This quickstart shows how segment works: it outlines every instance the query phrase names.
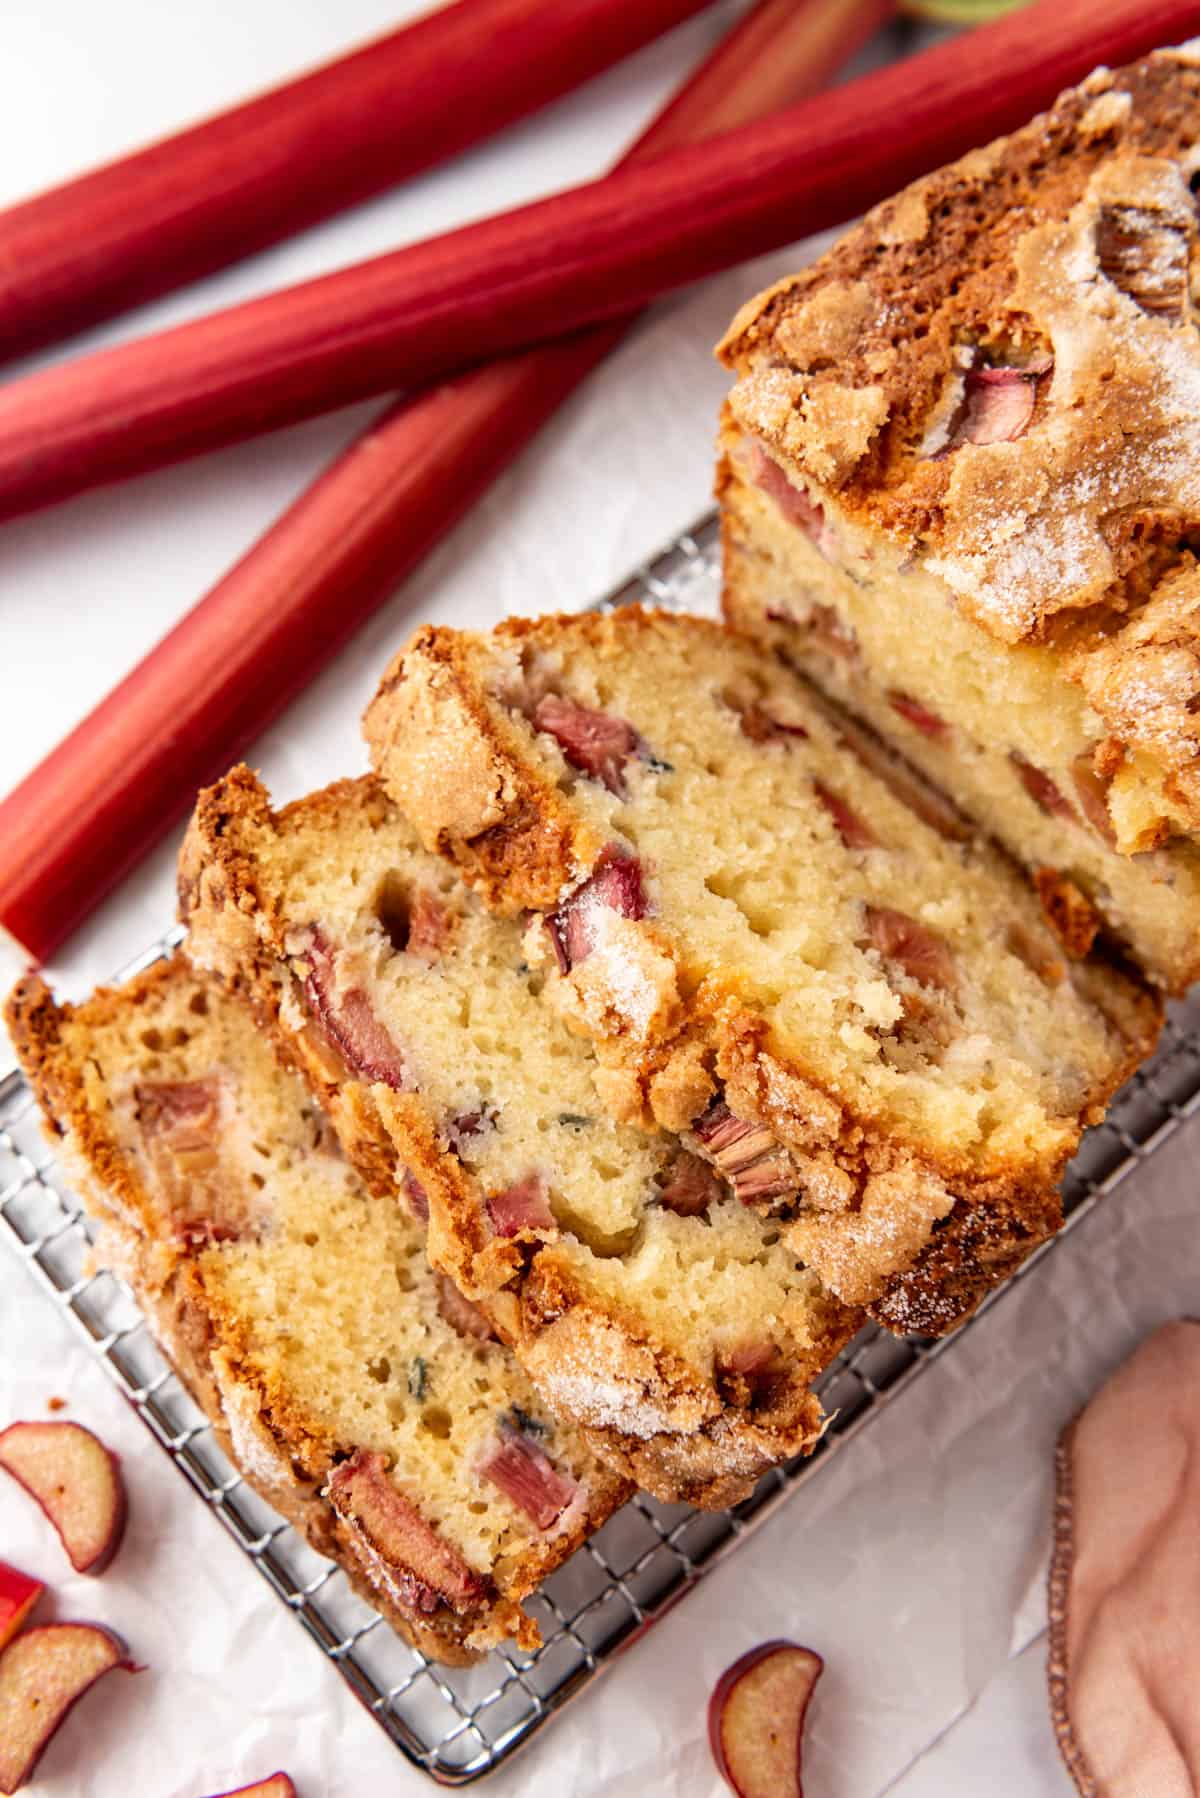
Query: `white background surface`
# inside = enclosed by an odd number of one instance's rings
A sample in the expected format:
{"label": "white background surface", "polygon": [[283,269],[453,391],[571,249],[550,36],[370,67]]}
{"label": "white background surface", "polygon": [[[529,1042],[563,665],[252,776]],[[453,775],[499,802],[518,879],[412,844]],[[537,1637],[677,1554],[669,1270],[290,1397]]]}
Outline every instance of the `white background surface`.
{"label": "white background surface", "polygon": [[[704,1700],[719,1669],[756,1640],[787,1633],[823,1651],[828,1669],[811,1715],[810,1798],[1059,1798],[1070,1789],[1057,1761],[1044,1706],[1041,1576],[1047,1534],[1050,1455],[1057,1428],[1152,1323],[1194,1308],[1194,1130],[1062,1247],[564,1718],[490,1790],[620,1798],[702,1798],[719,1790],[703,1740]],[[161,1456],[21,1268],[0,1255],[0,1420],[41,1414],[52,1391],[122,1451],[133,1500],[129,1540],[102,1582],[66,1576],[58,1543],[10,1482],[0,1483],[0,1553],[55,1582],[59,1616],[99,1616],[119,1628],[151,1670],[128,1684],[116,1674],[74,1716],[46,1758],[39,1788],[55,1798],[187,1798],[289,1767],[304,1798],[425,1790]],[[740,299],[795,259],[788,252],[666,304],[576,399],[470,519],[250,757],[282,798],[363,766],[356,718],[388,653],[421,618],[484,625],[508,611],[574,606],[606,588],[706,507],[713,422],[724,382],[708,350]],[[227,567],[374,408],[356,409],[20,522],[0,532],[0,790],[12,785]],[[6,0],[0,19],[0,205],[301,68],[419,9],[404,0],[128,0]],[[737,9],[724,5],[503,140],[343,219],[93,336],[107,342],[346,262],[598,172]],[[172,844],[151,859],[62,954],[50,972],[66,992],[80,994],[159,934],[172,916]]]}

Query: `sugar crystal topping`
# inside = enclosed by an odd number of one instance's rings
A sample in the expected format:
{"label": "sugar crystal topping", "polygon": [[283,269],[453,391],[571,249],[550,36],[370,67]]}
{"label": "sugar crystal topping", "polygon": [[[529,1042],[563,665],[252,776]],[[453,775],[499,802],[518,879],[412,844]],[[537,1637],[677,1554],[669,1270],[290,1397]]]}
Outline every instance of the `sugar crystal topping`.
{"label": "sugar crystal topping", "polygon": [[592,1428],[611,1429],[645,1441],[670,1427],[663,1411],[633,1384],[623,1384],[598,1374],[589,1374],[577,1367],[559,1367],[539,1374],[540,1385],[554,1407]]}
{"label": "sugar crystal topping", "polygon": [[1026,636],[1047,613],[1093,603],[1110,587],[1116,570],[1103,524],[1122,510],[1175,511],[1183,521],[1200,516],[1200,336],[1191,320],[1151,311],[1103,273],[1095,239],[1104,208],[1123,207],[1131,218],[1158,222],[1146,232],[1142,280],[1174,279],[1176,232],[1195,239],[1194,203],[1177,165],[1165,159],[1124,155],[1100,165],[1067,221],[1046,223],[1026,233],[1015,250],[1017,277],[1010,304],[1035,320],[1051,341],[1055,365],[1044,415],[1020,443],[965,447],[956,457],[949,484],[943,546],[926,562],[995,634],[1011,641]]}

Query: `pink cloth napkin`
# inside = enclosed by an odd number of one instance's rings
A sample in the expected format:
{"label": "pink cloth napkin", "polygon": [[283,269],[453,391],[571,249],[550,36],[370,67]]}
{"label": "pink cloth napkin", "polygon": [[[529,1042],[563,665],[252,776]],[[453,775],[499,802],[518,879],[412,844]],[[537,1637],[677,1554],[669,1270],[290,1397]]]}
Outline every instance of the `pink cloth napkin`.
{"label": "pink cloth napkin", "polygon": [[1066,1766],[1083,1798],[1193,1798],[1200,1789],[1200,1322],[1182,1320],[1162,1325],[1145,1340],[1066,1429],[1058,1445],[1054,1556],[1050,1576],[1050,1698],[1055,1729]]}

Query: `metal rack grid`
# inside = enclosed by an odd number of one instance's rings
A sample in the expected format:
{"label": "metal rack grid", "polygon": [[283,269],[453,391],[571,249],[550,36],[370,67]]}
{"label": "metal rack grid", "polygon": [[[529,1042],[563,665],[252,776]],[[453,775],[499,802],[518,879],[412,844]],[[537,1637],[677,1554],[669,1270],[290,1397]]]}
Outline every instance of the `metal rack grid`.
{"label": "metal rack grid", "polygon": [[[409,1647],[351,1590],[339,1569],[319,1557],[243,1481],[217,1447],[210,1428],[157,1349],[128,1289],[112,1273],[89,1270],[90,1225],[40,1132],[32,1093],[15,1070],[0,1080],[0,1234],[74,1321],[147,1428],[407,1758],[442,1786],[469,1784],[505,1762],[745,1536],[792,1496],[926,1367],[960,1340],[897,1339],[874,1327],[862,1332],[819,1381],[817,1391],[833,1422],[814,1455],[771,1470],[748,1501],[726,1513],[703,1513],[637,1496],[554,1574],[528,1605],[542,1630],[543,1646],[533,1655],[506,1646],[470,1670],[440,1668]],[[1008,1284],[1010,1288],[1200,1107],[1200,1002],[1174,1009],[1158,1055],[1119,1095],[1105,1123],[1089,1133],[1063,1184],[1067,1229],[1037,1252]],[[710,516],[601,603],[606,606],[642,599],[680,609],[711,611],[715,592],[716,526]],[[174,932],[122,973],[125,978],[171,950]],[[1004,1298],[1007,1286],[990,1295],[979,1314]]]}

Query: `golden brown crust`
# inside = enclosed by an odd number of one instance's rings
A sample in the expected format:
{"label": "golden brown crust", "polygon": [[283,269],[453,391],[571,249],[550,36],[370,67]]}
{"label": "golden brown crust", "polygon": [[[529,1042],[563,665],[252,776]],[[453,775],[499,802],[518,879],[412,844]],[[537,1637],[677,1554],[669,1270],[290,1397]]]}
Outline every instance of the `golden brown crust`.
{"label": "golden brown crust", "polygon": [[[829,1287],[888,1321],[908,1306],[928,1328],[952,1329],[977,1305],[996,1277],[988,1270],[1042,1240],[1056,1214],[1053,1187],[1078,1139],[1078,1130],[1061,1129],[1056,1148],[1040,1143],[980,1161],[862,1114],[851,1093],[836,1090],[824,1069],[772,1055],[763,1017],[746,1009],[737,985],[709,967],[688,965],[685,946],[651,920],[636,926],[672,971],[662,988],[689,994],[686,1008],[662,1005],[653,1029],[635,1043],[629,1030],[608,1030],[597,1039],[602,1098],[621,1119],[677,1129],[697,1114],[720,1080],[737,1115],[764,1122],[788,1148],[808,1184],[830,1192],[829,1209],[791,1229],[789,1239]],[[449,858],[493,909],[553,908],[594,865],[605,839],[575,810],[547,837],[530,830],[529,819],[564,816],[563,796],[514,731],[481,672],[479,638],[427,626],[395,660],[364,721],[373,760],[400,805],[420,808],[427,842]],[[651,662],[662,617],[633,606],[613,616],[505,620],[486,641],[489,653],[535,659],[563,642]],[[427,773],[437,763],[447,782],[458,763],[444,741],[438,755],[419,752],[420,719],[430,711],[421,694],[429,686],[461,694],[454,715],[471,718],[478,743],[487,743],[487,823],[478,839],[460,834],[463,821],[482,809],[457,799],[445,822],[439,809],[441,787]],[[1131,980],[1120,1020],[1125,1039],[1103,1085],[1089,1100],[1090,1118],[1153,1047],[1162,1016],[1158,1000]],[[723,626],[691,618],[686,625],[698,640],[731,641]],[[421,793],[414,795],[411,767],[423,769]]]}
{"label": "golden brown crust", "polygon": [[[387,769],[386,785],[428,849],[451,855],[494,910],[508,914],[553,903],[564,865],[588,868],[604,844],[585,830],[559,794],[540,786],[535,789],[525,776],[519,737],[476,692],[459,634],[428,625],[419,630],[388,667],[362,721],[378,767]],[[503,629],[519,645],[528,622],[514,618]]]}
{"label": "golden brown crust", "polygon": [[[1098,71],[1024,129],[930,175],[874,210],[817,262],[744,306],[718,349],[739,378],[731,399],[735,417],[817,501],[941,577],[957,605],[1000,641],[1044,640],[1055,644],[1064,678],[1078,683],[1119,744],[1154,756],[1179,822],[1200,829],[1200,736],[1190,704],[1200,687],[1194,623],[1200,516],[1200,344],[1188,282],[1197,280],[1196,141],[1200,125],[1200,66],[1192,52],[1163,50],[1122,71]],[[961,439],[964,380],[978,365],[1028,371],[1029,417]]]}
{"label": "golden brown crust", "polygon": [[[445,1152],[420,1095],[370,1087],[344,1073],[339,1082],[304,1054],[291,1009],[282,1006],[285,931],[254,855],[272,833],[284,836],[291,814],[333,818],[356,785],[350,782],[272,815],[265,792],[246,770],[240,769],[201,795],[187,838],[181,869],[180,903],[195,952],[222,974],[235,971],[258,1014],[312,1085],[331,1116],[346,1153],[376,1191],[395,1196],[405,1168],[422,1184],[430,1207],[428,1258],[482,1308],[546,1398],[615,1469],[667,1501],[683,1500],[714,1508],[749,1494],[755,1480],[779,1455],[799,1453],[818,1433],[807,1383],[862,1322],[859,1313],[828,1299],[826,1339],[811,1360],[772,1387],[771,1402],[753,1417],[746,1406],[730,1405],[653,1339],[636,1317],[614,1305],[603,1313],[611,1370],[622,1358],[637,1371],[622,1386],[625,1411],[639,1416],[636,1432],[600,1424],[586,1389],[588,1356],[597,1341],[600,1316],[535,1237],[501,1238],[484,1226],[484,1197],[464,1165]],[[357,784],[358,803],[371,803],[380,790],[369,778]],[[550,1375],[567,1358],[575,1372],[571,1384]]]}
{"label": "golden brown crust", "polygon": [[1055,1234],[1062,1224],[1061,1199],[1056,1191],[1046,1191],[1040,1207],[1025,1200],[1013,1207],[1001,1194],[984,1204],[956,1208],[945,1230],[936,1229],[927,1250],[910,1274],[894,1282],[884,1297],[870,1308],[873,1318],[898,1333],[938,1336],[962,1323],[989,1292],[1012,1275],[1038,1245]]}

